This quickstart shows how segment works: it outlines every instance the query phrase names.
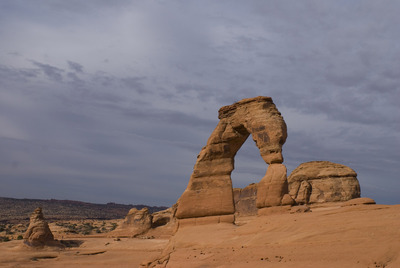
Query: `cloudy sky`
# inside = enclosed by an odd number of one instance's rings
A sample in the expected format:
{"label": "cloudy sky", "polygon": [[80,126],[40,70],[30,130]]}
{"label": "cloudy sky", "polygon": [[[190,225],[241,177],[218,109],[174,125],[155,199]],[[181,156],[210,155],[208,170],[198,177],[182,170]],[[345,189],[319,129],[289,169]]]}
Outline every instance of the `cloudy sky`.
{"label": "cloudy sky", "polygon": [[[252,1],[209,1],[155,0],[139,1],[117,0],[0,0],[0,197],[69,199],[100,203],[115,202],[129,204],[172,205],[186,188],[197,155],[218,123],[217,112],[220,107],[242,99],[261,95],[272,97],[288,126],[288,139],[282,150],[289,173],[301,163],[314,160],[326,160],[348,165],[357,172],[363,196],[374,198],[379,203],[400,204],[400,1]],[[234,186],[243,187],[262,178],[267,168],[250,138],[237,154],[232,178]]]}

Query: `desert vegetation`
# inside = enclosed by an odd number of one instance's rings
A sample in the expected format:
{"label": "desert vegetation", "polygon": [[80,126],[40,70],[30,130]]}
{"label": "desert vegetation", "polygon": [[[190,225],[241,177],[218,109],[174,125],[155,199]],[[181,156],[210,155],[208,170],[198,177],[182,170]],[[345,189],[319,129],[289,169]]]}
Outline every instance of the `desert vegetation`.
{"label": "desert vegetation", "polygon": [[[60,239],[67,236],[75,236],[98,235],[108,233],[116,229],[120,223],[121,219],[115,219],[113,220],[75,220],[57,221],[49,222],[49,225],[55,236],[55,237]],[[14,240],[22,240],[24,234],[28,228],[29,222],[25,222],[27,223],[19,224],[10,223],[4,224],[0,224],[0,242],[6,242]]]}
{"label": "desert vegetation", "polygon": [[59,228],[53,228],[60,233],[72,234],[83,235],[90,235],[106,233],[115,230],[118,225],[117,221],[113,220],[102,221],[96,220],[84,220],[80,221],[59,221],[52,224]]}

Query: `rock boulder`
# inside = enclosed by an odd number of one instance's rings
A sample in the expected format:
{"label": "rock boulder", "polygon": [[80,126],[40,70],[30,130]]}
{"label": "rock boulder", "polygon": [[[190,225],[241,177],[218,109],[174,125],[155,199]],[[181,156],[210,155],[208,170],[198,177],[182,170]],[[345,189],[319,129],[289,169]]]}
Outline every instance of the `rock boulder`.
{"label": "rock boulder", "polygon": [[146,207],[140,210],[134,208],[130,209],[130,210],[122,223],[111,235],[118,236],[129,236],[134,237],[138,235],[142,234],[148,231],[152,226],[152,217],[149,213],[148,207],[147,209]]}
{"label": "rock boulder", "polygon": [[289,195],[299,204],[346,201],[351,199],[360,197],[360,186],[358,181],[356,172],[354,170],[347,166],[326,161],[312,161],[300,165],[292,172],[288,178]]}

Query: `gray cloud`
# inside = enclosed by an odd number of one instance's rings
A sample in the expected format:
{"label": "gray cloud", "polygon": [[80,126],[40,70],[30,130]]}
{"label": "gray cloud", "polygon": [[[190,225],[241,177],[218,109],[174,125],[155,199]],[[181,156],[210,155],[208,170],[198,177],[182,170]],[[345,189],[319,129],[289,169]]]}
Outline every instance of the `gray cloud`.
{"label": "gray cloud", "polygon": [[49,79],[56,81],[61,81],[63,78],[62,73],[65,71],[54,66],[47,64],[39,63],[41,62],[32,61],[33,65],[34,65],[40,68]]}
{"label": "gray cloud", "polygon": [[5,83],[11,80],[18,81],[26,81],[39,75],[39,71],[35,69],[29,68],[15,68],[7,66],[1,65],[0,66],[0,83]]}
{"label": "gray cloud", "polygon": [[78,73],[82,73],[83,71],[83,66],[80,64],[75,62],[69,61],[67,61],[69,68],[74,71]]}
{"label": "gray cloud", "polygon": [[[358,172],[364,195],[386,203],[400,203],[396,190],[400,186],[397,180],[400,140],[397,134],[400,126],[399,108],[400,33],[398,29],[400,4],[393,2],[383,5],[374,1],[305,1],[289,3],[281,1],[207,1],[203,2],[161,1],[53,1],[26,2],[6,0],[0,2],[0,30],[2,37],[0,48],[0,165],[1,195],[40,198],[64,198],[98,202],[116,201],[126,203],[173,204],[186,186],[197,155],[216,125],[218,109],[241,99],[260,95],[271,96],[287,122],[289,136],[284,148],[285,163],[290,171],[303,161],[328,160],[349,165]],[[267,169],[250,139],[237,155],[232,183],[241,187],[260,178]]]}
{"label": "gray cloud", "polygon": [[131,89],[135,91],[140,94],[150,93],[149,92],[149,90],[144,86],[142,82],[145,78],[143,77],[126,77],[121,79],[122,84]]}

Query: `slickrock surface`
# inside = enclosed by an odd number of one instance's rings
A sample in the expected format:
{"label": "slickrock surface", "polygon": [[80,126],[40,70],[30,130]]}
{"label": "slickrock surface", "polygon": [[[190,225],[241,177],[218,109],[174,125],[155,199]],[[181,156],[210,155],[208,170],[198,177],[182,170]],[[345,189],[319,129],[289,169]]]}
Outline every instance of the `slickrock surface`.
{"label": "slickrock surface", "polygon": [[376,204],[376,203],[373,199],[364,197],[362,198],[358,198],[352,199],[343,203],[343,206],[348,206],[363,205],[367,205]]}
{"label": "slickrock surface", "polygon": [[[219,111],[219,117],[220,121],[199,154],[187,188],[178,201],[177,218],[191,218],[208,216],[229,215],[235,213],[232,192],[231,173],[234,167],[234,156],[250,134],[260,151],[261,156],[267,164],[283,163],[282,146],[286,142],[287,132],[286,125],[283,118],[270,97],[257,97],[249,99],[244,99],[231,105],[222,107]],[[263,204],[275,203],[282,198],[282,191],[278,191],[278,185],[271,191],[268,201],[263,200]]]}
{"label": "slickrock surface", "polygon": [[356,172],[352,169],[344,165],[334,163],[327,161],[312,161],[300,165],[288,176],[289,193],[298,204],[302,204],[328,202],[346,201],[351,199],[360,197],[360,186],[358,181]]}
{"label": "slickrock surface", "polygon": [[[178,231],[157,261],[151,262],[142,262],[149,267],[161,267],[178,268],[191,267],[195,268],[208,267],[228,268],[257,267],[303,268],[324,267],[332,268],[347,267],[358,268],[375,267],[395,268],[400,266],[400,205],[391,206],[383,205],[363,205],[343,207],[338,203],[317,204],[306,213],[294,213],[290,211],[262,216],[248,217],[246,223],[239,226],[225,223],[180,227]],[[273,207],[265,209],[273,209],[278,207]]]}
{"label": "slickrock surface", "polygon": [[30,223],[28,228],[23,238],[26,245],[34,247],[41,247],[46,246],[56,245],[56,242],[47,222],[45,221],[41,207],[35,209],[30,218]]}

